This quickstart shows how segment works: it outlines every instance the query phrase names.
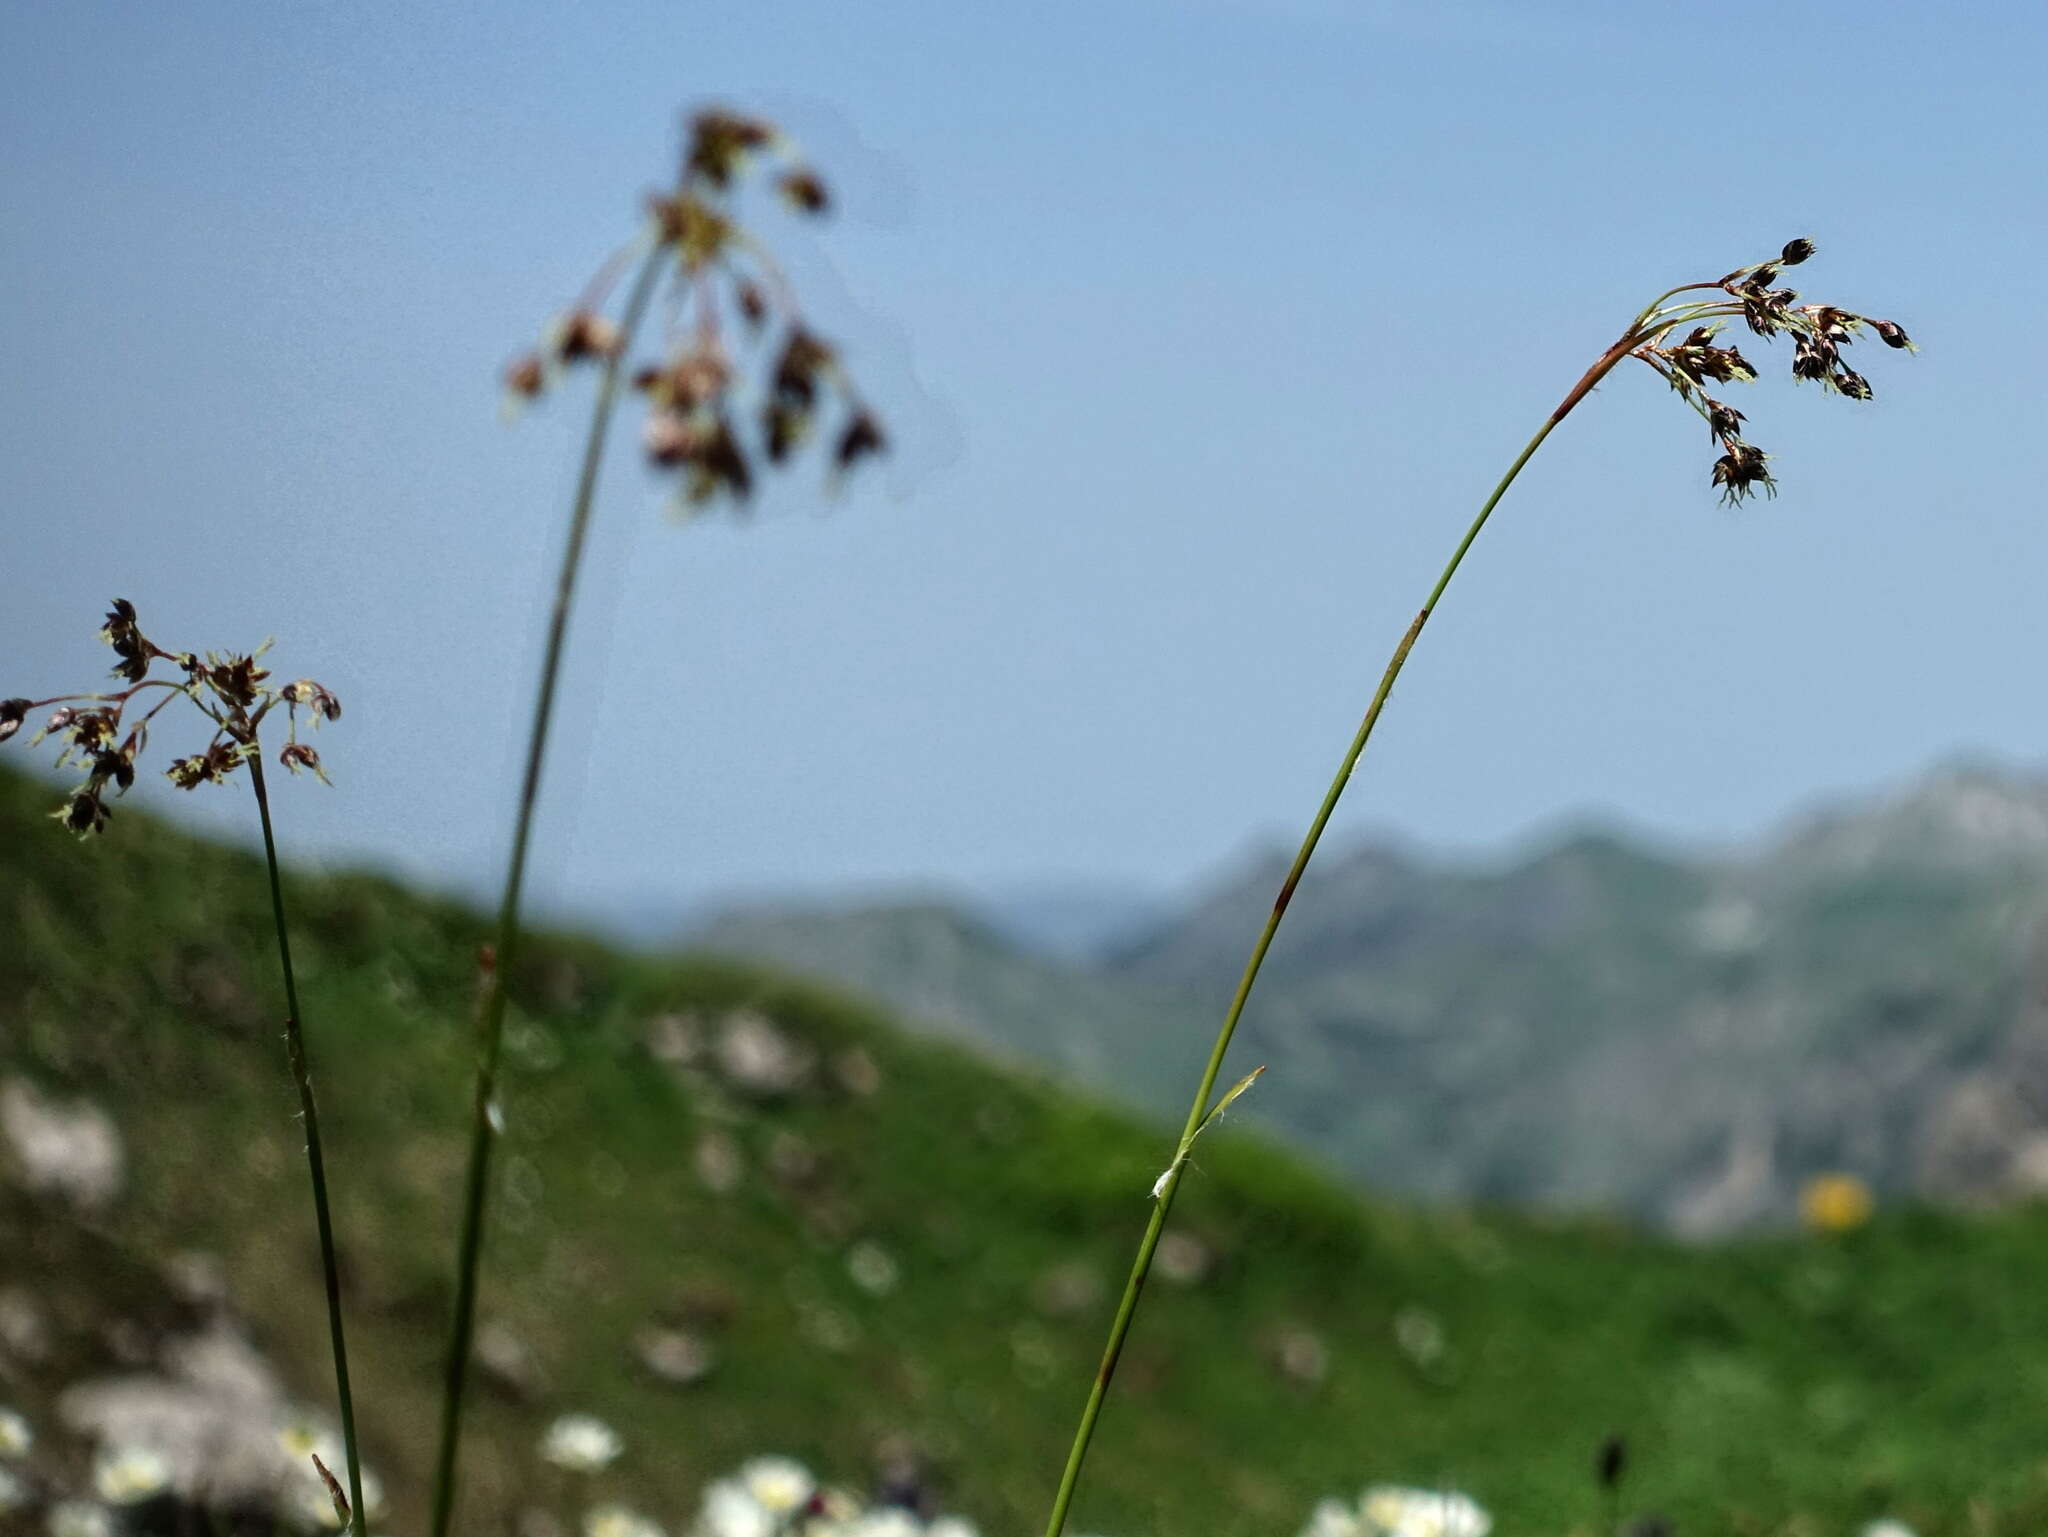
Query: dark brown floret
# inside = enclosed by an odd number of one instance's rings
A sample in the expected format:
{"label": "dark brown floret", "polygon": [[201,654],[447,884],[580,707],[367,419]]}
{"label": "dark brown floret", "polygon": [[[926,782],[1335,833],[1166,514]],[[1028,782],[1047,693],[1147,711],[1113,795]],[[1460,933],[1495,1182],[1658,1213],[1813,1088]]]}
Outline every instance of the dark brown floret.
{"label": "dark brown floret", "polygon": [[56,814],[66,828],[82,837],[93,835],[103,831],[110,817],[110,812],[94,786],[88,785],[73,792],[66,805]]}
{"label": "dark brown floret", "polygon": [[122,793],[132,787],[134,780],[134,770],[132,758],[128,754],[117,751],[101,751],[94,756],[90,779],[97,786],[111,781]]}
{"label": "dark brown floret", "polygon": [[560,321],[552,338],[552,347],[558,361],[563,363],[610,358],[620,351],[621,340],[617,327],[605,316],[586,309],[571,311]]}
{"label": "dark brown floret", "polygon": [[[53,714],[50,731],[69,730],[70,740],[65,751],[67,758],[72,751],[86,757],[96,754],[111,744],[116,728],[112,711],[105,709],[64,709]],[[61,717],[62,725],[55,724]]]}
{"label": "dark brown floret", "polygon": [[1711,435],[1719,440],[1737,437],[1745,414],[1722,402],[1709,399],[1705,400]]}
{"label": "dark brown floret", "polygon": [[807,434],[810,422],[809,410],[793,408],[780,399],[772,399],[763,406],[763,440],[771,463],[782,464]]}
{"label": "dark brown floret", "polygon": [[856,412],[843,431],[835,448],[834,464],[837,469],[843,471],[850,468],[861,459],[881,453],[886,448],[886,439],[878,422],[871,413],[864,409]]}
{"label": "dark brown floret", "polygon": [[1769,494],[1775,495],[1775,485],[1767,469],[1767,456],[1753,445],[1739,441],[1728,445],[1728,451],[1712,467],[1712,484],[1724,487],[1724,500],[1731,505],[1738,504],[1752,494],[1759,485]]}
{"label": "dark brown floret", "polygon": [[504,377],[505,386],[509,394],[526,399],[538,398],[545,390],[545,367],[537,355],[528,354],[507,365]]}
{"label": "dark brown floret", "polygon": [[201,755],[175,759],[165,772],[178,788],[189,790],[203,783],[223,783],[244,761],[243,750],[231,743],[216,739]]}
{"label": "dark brown floret", "polygon": [[643,427],[643,445],[652,463],[660,467],[669,468],[691,461],[701,451],[708,434],[692,416],[672,409],[662,409],[650,413]]}
{"label": "dark brown floret", "polygon": [[686,173],[703,177],[710,184],[721,189],[728,187],[746,154],[769,143],[774,132],[766,123],[721,109],[700,112],[693,121],[691,138],[686,158]]}
{"label": "dark brown floret", "polygon": [[810,214],[822,214],[829,207],[829,194],[823,181],[815,172],[807,168],[799,168],[786,173],[779,181],[779,189],[784,197],[793,207]]}
{"label": "dark brown floret", "polygon": [[833,355],[830,347],[802,326],[792,328],[777,363],[772,383],[776,395],[794,407],[807,408],[815,401],[817,375],[831,363]]}
{"label": "dark brown floret", "polygon": [[712,346],[703,346],[681,354],[665,367],[644,369],[634,378],[635,385],[650,396],[657,408],[688,410],[711,403],[727,388],[731,378],[730,366],[722,354]]}
{"label": "dark brown floret", "polygon": [[322,780],[326,780],[317,751],[308,744],[292,741],[285,744],[281,749],[278,756],[279,763],[295,774],[302,770],[308,770]]}
{"label": "dark brown floret", "polygon": [[257,665],[253,656],[244,655],[210,663],[204,670],[204,677],[209,686],[227,703],[245,709],[255,704],[263,683],[269,676],[268,670]]}
{"label": "dark brown floret", "polygon": [[1796,343],[1791,372],[1797,379],[1827,380],[1837,366],[1837,356],[1834,344],[1825,337],[1802,337]]}
{"label": "dark brown floret", "polygon": [[689,497],[694,502],[708,501],[722,487],[730,491],[736,500],[746,501],[752,490],[751,471],[727,420],[720,416],[715,421],[713,430],[693,461]]}
{"label": "dark brown floret", "polygon": [[300,679],[280,690],[280,695],[289,705],[307,705],[317,722],[338,720],[342,712],[338,698],[324,686],[311,679]]}
{"label": "dark brown floret", "polygon": [[147,672],[152,648],[139,630],[135,607],[126,600],[115,600],[100,634],[116,652],[119,660],[113,670],[115,674],[132,683],[141,681]]}

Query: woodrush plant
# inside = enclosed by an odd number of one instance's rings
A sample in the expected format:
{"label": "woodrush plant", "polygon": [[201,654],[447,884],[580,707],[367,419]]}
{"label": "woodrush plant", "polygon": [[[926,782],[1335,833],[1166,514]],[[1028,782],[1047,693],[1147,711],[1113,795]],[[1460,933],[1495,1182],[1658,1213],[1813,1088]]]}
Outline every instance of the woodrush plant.
{"label": "woodrush plant", "polygon": [[1208,1058],[1173,1156],[1153,1187],[1151,1211],[1054,1498],[1046,1537],[1061,1537],[1101,1412],[1179,1185],[1196,1140],[1258,1076],[1260,1067],[1216,1100],[1215,1089],[1228,1049],[1278,927],[1416,641],[1497,505],[1552,431],[1607,375],[1629,358],[1643,363],[1704,419],[1719,453],[1709,477],[1732,506],[1761,491],[1776,496],[1768,455],[1744,437],[1745,415],[1708,392],[1709,386],[1756,380],[1757,372],[1736,347],[1719,342],[1726,322],[1737,319],[1764,341],[1784,333],[1794,340],[1791,375],[1853,400],[1871,400],[1872,386],[1846,362],[1844,352],[1867,330],[1892,349],[1915,350],[1903,327],[1829,304],[1802,303],[1796,290],[1778,285],[1785,269],[1801,265],[1815,254],[1814,242],[1802,237],[1786,243],[1777,256],[1710,280],[1678,284],[1647,305],[1569,390],[1506,470],[1467,528],[1422,606],[1397,644],[1350,745],[1287,872],[1255,943]]}
{"label": "woodrush plant", "polygon": [[[576,303],[549,327],[539,348],[510,363],[504,377],[508,407],[540,399],[570,369],[595,367],[599,378],[550,613],[493,945],[484,955],[472,1114],[432,1501],[432,1537],[446,1537],[453,1511],[492,1155],[503,1121],[497,1077],[509,982],[517,957],[526,866],[564,650],[608,432],[623,375],[646,401],[641,440],[649,466],[676,479],[676,503],[685,512],[748,506],[761,469],[789,463],[811,439],[830,431],[829,474],[833,482],[886,447],[884,431],[839,360],[837,349],[807,325],[780,264],[738,216],[742,193],[765,183],[800,216],[821,216],[832,202],[825,182],[774,124],[717,108],[692,118],[674,186],[649,198],[643,232],[603,263]],[[626,362],[655,298],[666,297],[663,337],[656,355],[626,375]],[[619,278],[629,267],[636,270],[615,320],[604,312]]]}
{"label": "woodrush plant", "polygon": [[[226,783],[246,767],[260,818],[286,1005],[285,1034],[288,1065],[298,1091],[321,1259],[348,1483],[347,1496],[317,1455],[313,1459],[345,1527],[353,1516],[360,1535],[368,1530],[343,1322],[340,1281],[318,1117],[294,968],[263,762],[262,725],[280,705],[286,710],[286,739],[276,757],[291,773],[308,772],[327,783],[318,750],[299,738],[299,712],[303,707],[315,728],[341,716],[341,704],[327,687],[306,678],[275,688],[260,661],[272,642],[247,653],[198,653],[165,649],[144,635],[132,602],[116,599],[99,634],[118,656],[112,672],[130,686],[118,691],[0,700],[0,743],[17,734],[31,712],[57,705],[29,745],[56,736],[63,742],[56,765],[82,767],[85,776],[53,815],[82,839],[104,832],[112,816],[108,793],[117,799],[131,788],[155,718],[181,699],[212,723],[213,733],[202,751],[172,760],[164,774],[181,790]],[[132,704],[153,693],[157,696],[132,724],[125,719]],[[151,677],[157,663],[169,663],[172,676]]]}

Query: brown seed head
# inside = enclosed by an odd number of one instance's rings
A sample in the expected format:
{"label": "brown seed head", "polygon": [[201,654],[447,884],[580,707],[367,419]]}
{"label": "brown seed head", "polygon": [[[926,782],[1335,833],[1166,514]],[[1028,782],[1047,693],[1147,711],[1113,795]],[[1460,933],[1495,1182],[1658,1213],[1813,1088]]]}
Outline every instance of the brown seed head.
{"label": "brown seed head", "polygon": [[700,177],[721,191],[730,186],[747,155],[771,142],[775,133],[767,123],[722,109],[711,109],[700,113],[693,119],[685,163],[685,175]]}
{"label": "brown seed head", "polygon": [[503,378],[507,394],[518,399],[530,400],[538,398],[544,391],[546,382],[545,369],[539,355],[529,353],[508,364]]}
{"label": "brown seed head", "polygon": [[580,361],[608,359],[620,351],[621,341],[616,325],[605,316],[589,309],[576,309],[557,320],[549,339],[549,347],[557,361],[566,364]]}
{"label": "brown seed head", "polygon": [[53,815],[68,829],[82,838],[103,832],[111,814],[101,798],[95,785],[89,784],[73,792],[65,806]]}
{"label": "brown seed head", "polygon": [[308,707],[317,723],[339,719],[342,712],[338,698],[324,686],[311,679],[300,679],[284,687],[279,694],[289,705]]}
{"label": "brown seed head", "polygon": [[856,412],[841,434],[834,452],[834,469],[844,472],[866,457],[880,454],[886,447],[886,439],[878,421],[869,411],[863,409]]}
{"label": "brown seed head", "polygon": [[793,207],[802,212],[818,216],[828,210],[830,198],[825,183],[814,171],[806,167],[800,167],[783,174],[778,183],[778,188],[785,200]]}
{"label": "brown seed head", "polygon": [[1741,503],[1760,487],[1769,495],[1776,495],[1775,484],[1767,469],[1767,456],[1753,445],[1738,441],[1728,445],[1728,451],[1712,466],[1712,484],[1724,487],[1724,501],[1731,506]]}
{"label": "brown seed head", "polygon": [[323,782],[328,782],[316,750],[307,744],[290,740],[279,750],[278,762],[295,775],[302,770],[310,771]]}

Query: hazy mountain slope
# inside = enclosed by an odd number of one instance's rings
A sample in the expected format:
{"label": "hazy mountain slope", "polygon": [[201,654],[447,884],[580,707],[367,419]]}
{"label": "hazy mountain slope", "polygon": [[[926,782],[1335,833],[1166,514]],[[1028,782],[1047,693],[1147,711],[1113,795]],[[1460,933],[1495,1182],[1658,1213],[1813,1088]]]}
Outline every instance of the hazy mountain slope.
{"label": "hazy mountain slope", "polygon": [[1160,1110],[1170,1104],[1171,1084],[1154,1057],[1167,1054],[1176,1068],[1198,1059],[1194,1040],[1201,1022],[1188,1002],[1168,991],[1114,979],[1026,950],[977,916],[946,906],[920,903],[861,906],[834,904],[747,909],[724,914],[691,933],[692,948],[754,959],[857,990],[911,1016],[928,1030],[1009,1059],[1056,1070],[1074,1081],[1113,1088],[1132,1104]]}
{"label": "hazy mountain slope", "polygon": [[[2048,1014],[2037,1004],[2048,899],[2048,784],[1975,768],[1948,770],[1888,800],[1808,819],[1772,846],[1737,857],[1691,859],[1588,832],[1494,869],[1445,864],[1380,847],[1326,853],[1297,894],[1243,1027],[1239,1059],[1270,1064],[1253,1114],[1325,1160],[1387,1188],[1427,1197],[1617,1207],[1702,1233],[1789,1216],[1800,1181],[1820,1169],[1849,1168],[1885,1190],[1987,1198],[2035,1189],[2048,1177]],[[1043,1061],[1149,1108],[1173,1105],[1232,988],[1285,865],[1278,855],[1221,880],[1171,920],[1109,954],[1085,977],[984,938],[937,966],[899,911],[753,913],[743,926],[713,926],[710,942],[853,985],[913,1015]]]}

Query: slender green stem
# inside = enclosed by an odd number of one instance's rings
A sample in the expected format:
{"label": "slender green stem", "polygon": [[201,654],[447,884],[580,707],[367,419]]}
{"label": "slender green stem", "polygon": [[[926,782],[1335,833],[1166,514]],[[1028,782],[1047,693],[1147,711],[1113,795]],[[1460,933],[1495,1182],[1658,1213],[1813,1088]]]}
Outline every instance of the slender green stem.
{"label": "slender green stem", "polygon": [[[1240,980],[1205,1067],[1179,1145],[1184,1151],[1206,1120],[1227,1051],[1280,923],[1415,643],[1451,581],[1503,496],[1553,429],[1642,339],[1634,325],[1592,365],[1528,442],[1490,494],[1455,549],[1423,605],[1394,650],[1361,723],[1289,869]],[[1081,1417],[1048,1522],[1047,1537],[1061,1537],[1101,1411],[1186,1164],[1178,1155],[1156,1190],[1153,1208],[1110,1330],[1109,1338]]]}
{"label": "slender green stem", "polygon": [[289,1065],[298,1090],[323,1269],[339,1409],[355,1537],[367,1537],[369,1516],[363,1500],[360,1460],[345,1342],[337,1251],[333,1235],[318,1116],[305,1044],[281,887],[281,880],[261,755],[259,751],[248,758],[252,788],[259,809],[287,1007],[286,1040]]}
{"label": "slender green stem", "polygon": [[604,363],[569,523],[532,720],[509,863],[498,914],[495,955],[479,1013],[472,1130],[458,1250],[457,1289],[448,1345],[433,1497],[431,1537],[446,1537],[453,1510],[455,1474],[473,1333],[491,1155],[500,1122],[496,1085],[508,977],[516,959],[525,869],[572,606],[621,367],[665,265],[668,247],[656,240],[643,261],[621,316],[619,348]]}

